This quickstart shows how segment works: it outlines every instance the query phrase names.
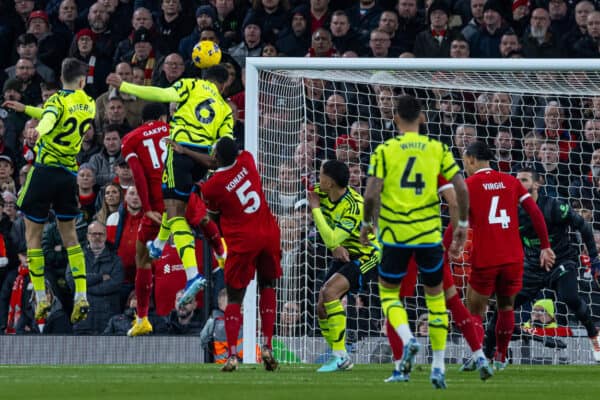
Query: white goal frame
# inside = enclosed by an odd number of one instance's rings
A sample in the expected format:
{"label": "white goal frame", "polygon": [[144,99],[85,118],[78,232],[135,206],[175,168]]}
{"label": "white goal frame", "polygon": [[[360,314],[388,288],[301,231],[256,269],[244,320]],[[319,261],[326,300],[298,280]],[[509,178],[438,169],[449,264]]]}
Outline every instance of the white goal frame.
{"label": "white goal frame", "polygon": [[[245,114],[245,149],[249,151],[256,157],[258,156],[259,96],[259,77],[262,70],[347,70],[392,71],[465,72],[473,71],[484,72],[523,71],[531,72],[540,71],[600,71],[600,59],[462,59],[398,58],[394,59],[356,58],[271,58],[249,57],[246,61]],[[254,279],[247,289],[243,305],[244,309],[243,320],[243,363],[248,364],[256,363],[256,350],[257,340],[256,323],[257,293],[256,282]],[[488,89],[493,91],[493,86]]]}

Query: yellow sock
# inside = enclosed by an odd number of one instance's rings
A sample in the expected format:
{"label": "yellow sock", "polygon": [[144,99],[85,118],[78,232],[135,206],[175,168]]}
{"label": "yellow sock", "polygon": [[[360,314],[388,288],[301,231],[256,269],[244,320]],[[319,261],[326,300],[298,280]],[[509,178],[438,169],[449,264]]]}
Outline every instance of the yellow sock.
{"label": "yellow sock", "polygon": [[171,233],[169,221],[167,220],[167,216],[166,212],[163,212],[162,216],[162,220],[161,224],[157,237],[158,240],[164,242],[168,241],[169,237]]}
{"label": "yellow sock", "polygon": [[332,345],[330,337],[329,330],[328,320],[327,318],[325,319],[319,319],[318,321],[321,332],[328,345],[331,347]]}
{"label": "yellow sock", "polygon": [[173,240],[185,270],[193,268],[197,273],[197,264],[195,250],[195,240],[190,227],[184,217],[173,217],[168,222],[173,236]]}
{"label": "yellow sock", "polygon": [[324,303],[327,315],[327,322],[329,329],[329,339],[331,342],[332,351],[345,351],[346,315],[340,300],[337,299],[330,302]]}
{"label": "yellow sock", "polygon": [[396,329],[402,325],[408,325],[408,317],[399,296],[399,288],[387,288],[379,284],[379,291],[381,304],[384,314],[394,329]]}
{"label": "yellow sock", "polygon": [[426,294],[425,299],[429,314],[428,322],[430,343],[433,351],[445,349],[448,330],[448,315],[446,309],[445,297],[443,291],[437,295],[432,296]]}
{"label": "yellow sock", "polygon": [[29,272],[30,278],[36,293],[44,293],[45,298],[45,290],[44,267],[45,262],[42,249],[27,249],[27,256]]}
{"label": "yellow sock", "polygon": [[67,248],[68,259],[71,271],[74,279],[76,296],[79,295],[86,294],[87,290],[86,279],[86,271],[85,258],[81,247],[78,243],[77,245]]}

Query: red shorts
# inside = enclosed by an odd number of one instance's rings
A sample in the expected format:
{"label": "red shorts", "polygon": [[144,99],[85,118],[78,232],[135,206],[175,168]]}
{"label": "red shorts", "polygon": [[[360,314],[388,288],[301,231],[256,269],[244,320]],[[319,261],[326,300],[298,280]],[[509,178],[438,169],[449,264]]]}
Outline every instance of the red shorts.
{"label": "red shorts", "polygon": [[253,248],[246,246],[240,248],[228,247],[228,254],[225,263],[224,274],[225,284],[235,289],[241,289],[246,288],[257,271],[259,278],[270,280],[275,280],[282,276],[282,271],[280,261],[281,255],[279,231],[268,240],[256,240],[257,246]]}
{"label": "red shorts", "polygon": [[[416,262],[413,255],[410,260],[407,269],[407,273],[402,280],[400,292],[400,297],[411,297],[415,295],[415,291],[417,280],[417,273],[418,271]],[[454,283],[453,275],[448,263],[445,260],[442,269],[443,267],[443,287],[444,291],[451,287]]]}
{"label": "red shorts", "polygon": [[160,226],[156,224],[153,220],[144,215],[138,229],[137,236],[137,240],[145,245],[147,241],[154,240],[159,232]]}
{"label": "red shorts", "polygon": [[523,263],[516,263],[512,264],[506,264],[497,266],[473,267],[469,278],[469,285],[478,293],[486,296],[490,296],[494,293],[503,296],[512,296],[517,294],[522,287],[523,267]]}

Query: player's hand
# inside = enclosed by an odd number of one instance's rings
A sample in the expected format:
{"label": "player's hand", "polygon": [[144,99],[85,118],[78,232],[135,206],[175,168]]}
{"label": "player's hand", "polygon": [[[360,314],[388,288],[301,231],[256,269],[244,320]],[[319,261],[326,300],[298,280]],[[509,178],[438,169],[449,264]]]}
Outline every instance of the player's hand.
{"label": "player's hand", "polygon": [[185,153],[186,148],[173,140],[168,138],[163,138],[165,139],[162,139],[167,145],[168,146],[172,148],[176,153],[183,154]]}
{"label": "player's hand", "polygon": [[117,74],[115,73],[111,73],[107,76],[106,81],[106,83],[111,86],[117,88],[115,89],[120,89],[120,87],[123,81],[121,77]]}
{"label": "player's hand", "polygon": [[547,249],[542,249],[540,253],[540,266],[546,270],[546,271],[550,271],[554,265],[556,258],[554,251],[550,248],[545,248]]}
{"label": "player's hand", "polygon": [[459,258],[462,253],[467,237],[468,228],[464,227],[456,226],[458,227],[454,227],[453,234],[453,239],[448,252],[451,258]]}
{"label": "player's hand", "polygon": [[310,209],[319,208],[320,206],[320,196],[316,193],[313,191],[308,191],[307,195],[307,199],[309,204]]}
{"label": "player's hand", "polygon": [[332,251],[332,254],[335,259],[345,262],[350,262],[349,252],[346,248],[342,246],[338,246],[337,248]]}
{"label": "player's hand", "polygon": [[360,242],[364,245],[369,245],[370,243],[369,236],[371,233],[375,234],[376,230],[376,228],[372,225],[367,225],[363,224],[361,227],[360,236]]}
{"label": "player's hand", "polygon": [[160,225],[162,224],[162,214],[159,212],[150,210],[145,213],[146,218],[147,217],[157,224]]}
{"label": "player's hand", "polygon": [[6,108],[11,109],[17,112],[24,112],[25,108],[24,104],[17,101],[10,100],[3,102],[2,107]]}

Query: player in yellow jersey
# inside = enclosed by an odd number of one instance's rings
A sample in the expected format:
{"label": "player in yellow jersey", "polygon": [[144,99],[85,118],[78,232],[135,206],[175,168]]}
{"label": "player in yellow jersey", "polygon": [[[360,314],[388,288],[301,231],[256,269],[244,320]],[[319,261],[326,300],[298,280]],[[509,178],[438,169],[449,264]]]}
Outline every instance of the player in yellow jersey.
{"label": "player in yellow jersey", "polygon": [[317,309],[321,332],[333,351],[329,360],[317,372],[331,372],[349,370],[353,367],[345,346],[346,315],[340,300],[349,291],[357,292],[364,289],[369,294],[377,278],[377,266],[380,259],[380,251],[373,233],[369,238],[369,243],[365,245],[360,242],[360,228],[363,217],[363,197],[348,185],[349,177],[349,167],[339,160],[328,160],[321,166],[319,182],[314,191],[308,194],[309,203],[317,229],[327,248],[332,252],[334,259],[329,269],[326,280],[319,293]]}
{"label": "player in yellow jersey", "polygon": [[430,378],[434,388],[445,388],[444,354],[448,325],[448,319],[442,284],[443,272],[443,253],[438,189],[438,174],[454,184],[458,206],[459,219],[450,250],[453,255],[465,244],[468,222],[468,193],[463,179],[449,149],[442,143],[417,133],[423,118],[418,100],[410,96],[400,96],[393,120],[400,134],[378,146],[371,157],[364,203],[364,219],[361,231],[361,241],[365,244],[369,243],[368,235],[376,231],[383,246],[382,262],[379,268],[379,288],[382,307],[384,314],[405,345],[401,365],[401,376],[395,381],[408,381],[411,368],[420,345],[412,335],[408,322],[407,316],[399,297],[399,286],[406,272],[409,259],[414,254],[425,288],[425,295],[429,316],[429,335],[433,353],[433,360]]}
{"label": "player in yellow jersey", "polygon": [[232,110],[220,94],[228,77],[228,71],[222,66],[218,65],[205,70],[204,79],[194,78],[184,78],[177,81],[170,87],[162,88],[136,85],[125,82],[116,74],[110,74],[107,78],[107,83],[117,88],[122,92],[135,95],[145,100],[165,103],[174,102],[179,104],[170,122],[170,139],[185,150],[181,152],[174,151],[172,146],[168,147],[163,178],[163,194],[165,206],[165,212],[162,217],[161,228],[156,239],[147,243],[151,257],[158,258],[171,232],[176,247],[186,272],[187,282],[184,294],[178,302],[178,307],[191,301],[207,281],[198,273],[193,234],[185,218],[185,212],[190,194],[194,190],[196,182],[205,176],[208,166],[214,166],[214,161],[209,155],[212,147],[220,137],[233,137],[233,122]]}
{"label": "player in yellow jersey", "polygon": [[41,319],[46,318],[51,306],[46,297],[44,274],[44,259],[41,244],[42,233],[50,208],[54,210],[63,244],[67,251],[69,263],[75,283],[75,298],[71,321],[75,323],[86,318],[89,311],[89,304],[86,297],[86,273],[85,258],[77,238],[75,227],[75,219],[80,213],[78,203],[77,168],[76,155],[80,152],[81,144],[86,131],[90,128],[95,116],[95,102],[83,91],[89,66],[73,58],[67,58],[62,62],[61,77],[63,88],[49,98],[44,105],[43,109],[24,105],[13,101],[4,102],[4,106],[26,114],[40,121],[36,129],[39,134],[39,138],[36,144],[36,158],[20,193],[17,204],[25,216],[27,255],[31,280],[36,294],[37,302],[34,318]]}

